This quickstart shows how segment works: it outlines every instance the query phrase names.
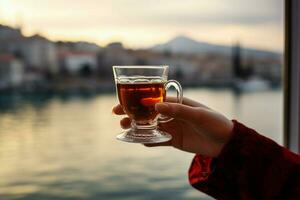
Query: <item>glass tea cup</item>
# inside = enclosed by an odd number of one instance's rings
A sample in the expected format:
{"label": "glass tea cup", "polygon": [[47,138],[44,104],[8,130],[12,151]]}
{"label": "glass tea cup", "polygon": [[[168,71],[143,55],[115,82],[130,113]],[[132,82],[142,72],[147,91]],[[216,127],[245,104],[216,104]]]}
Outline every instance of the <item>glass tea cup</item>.
{"label": "glass tea cup", "polygon": [[166,91],[172,86],[176,89],[177,95],[177,102],[182,104],[183,94],[181,86],[176,80],[167,80],[169,68],[168,66],[113,66],[113,70],[117,93],[120,104],[122,107],[124,112],[128,115],[131,120],[131,128],[122,132],[122,133],[117,136],[117,139],[122,141],[136,143],[159,143],[171,140],[171,135],[157,128],[157,124],[171,121],[171,118],[158,114],[155,109],[155,104],[166,100]]}

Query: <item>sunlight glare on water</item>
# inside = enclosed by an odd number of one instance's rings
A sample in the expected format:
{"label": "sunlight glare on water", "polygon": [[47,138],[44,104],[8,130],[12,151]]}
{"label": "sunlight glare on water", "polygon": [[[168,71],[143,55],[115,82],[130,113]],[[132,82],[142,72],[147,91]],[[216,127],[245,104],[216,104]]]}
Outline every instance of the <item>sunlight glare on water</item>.
{"label": "sunlight glare on water", "polygon": [[[147,148],[139,144],[129,144],[118,141],[114,138],[121,130],[118,123],[121,118],[112,114],[110,109],[118,102],[115,94],[104,94],[91,97],[74,97],[66,98],[57,96],[42,98],[38,97],[28,100],[21,97],[1,97],[0,120],[0,199],[54,199],[59,200],[74,199],[211,199],[211,198],[195,190],[188,184],[187,171],[193,155],[167,147],[155,148]],[[270,91],[237,95],[228,90],[189,89],[185,91],[185,96],[190,97],[208,105],[215,109],[224,113],[231,118],[236,118],[282,144],[282,94],[278,91]]]}

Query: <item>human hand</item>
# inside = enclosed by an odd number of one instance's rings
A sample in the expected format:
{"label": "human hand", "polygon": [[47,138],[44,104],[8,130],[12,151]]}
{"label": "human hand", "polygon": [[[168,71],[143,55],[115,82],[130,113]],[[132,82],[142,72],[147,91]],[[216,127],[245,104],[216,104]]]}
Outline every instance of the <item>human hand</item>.
{"label": "human hand", "polygon": [[[200,154],[212,157],[217,157],[226,143],[227,143],[232,134],[233,122],[221,114],[213,110],[198,102],[185,98],[184,97],[183,104],[171,103],[175,99],[171,98],[167,99],[171,102],[157,103],[155,106],[156,110],[161,114],[174,118],[172,121],[165,123],[160,123],[158,128],[172,135],[172,139],[168,142],[152,144],[144,144],[149,147],[160,146],[171,146],[184,151]],[[127,116],[120,121],[121,126],[125,129],[130,128],[131,121]],[[122,115],[125,114],[120,104],[113,108],[113,112],[118,115]]]}

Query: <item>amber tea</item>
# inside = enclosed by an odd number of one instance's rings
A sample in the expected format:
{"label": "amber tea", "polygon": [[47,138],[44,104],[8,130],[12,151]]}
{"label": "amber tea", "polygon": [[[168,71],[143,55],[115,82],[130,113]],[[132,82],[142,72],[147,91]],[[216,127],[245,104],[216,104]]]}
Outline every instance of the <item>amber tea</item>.
{"label": "amber tea", "polygon": [[177,103],[182,103],[183,96],[180,84],[174,80],[168,80],[168,76],[169,66],[113,66],[113,70],[117,92],[120,104],[122,105],[123,109],[130,119],[131,123],[130,128],[123,131],[121,134],[117,135],[117,139],[122,141],[136,143],[152,143],[150,144],[164,142],[171,140],[172,136],[168,133],[162,130],[158,129],[158,124],[167,123],[173,119],[170,117],[158,114],[155,109],[155,104],[166,101],[166,92],[170,87],[174,87],[176,89],[177,99]]}
{"label": "amber tea", "polygon": [[118,95],[120,103],[123,107],[124,110],[129,117],[133,119],[139,124],[148,124],[152,122],[159,114],[155,111],[155,104],[164,101],[166,96],[164,82],[157,82],[153,83],[149,82],[138,82],[136,83],[117,83],[117,87]]}

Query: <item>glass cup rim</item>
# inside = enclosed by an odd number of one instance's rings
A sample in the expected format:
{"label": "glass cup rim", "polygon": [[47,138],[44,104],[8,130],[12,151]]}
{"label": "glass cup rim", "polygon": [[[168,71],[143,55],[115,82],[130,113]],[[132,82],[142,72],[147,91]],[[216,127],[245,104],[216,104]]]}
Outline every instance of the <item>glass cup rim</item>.
{"label": "glass cup rim", "polygon": [[112,66],[114,70],[115,69],[166,69],[170,67],[167,65],[123,65],[125,66],[119,65],[121,66]]}

